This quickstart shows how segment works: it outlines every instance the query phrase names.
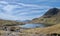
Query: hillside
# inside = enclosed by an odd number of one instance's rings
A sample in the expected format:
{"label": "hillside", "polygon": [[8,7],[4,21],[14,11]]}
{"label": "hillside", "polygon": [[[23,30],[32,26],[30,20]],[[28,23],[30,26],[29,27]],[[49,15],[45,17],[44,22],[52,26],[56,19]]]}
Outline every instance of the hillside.
{"label": "hillside", "polygon": [[[60,34],[60,9],[57,9],[57,8],[53,8],[47,11],[42,17],[33,19],[30,23],[44,23],[44,24],[56,24],[52,26],[44,27],[44,28],[32,28],[32,29],[22,30],[21,32],[10,32],[10,31],[3,31],[3,30],[0,30],[0,35],[2,35],[2,36],[6,36],[7,33],[7,36],[11,35],[10,36],[13,36],[14,34],[16,36],[18,35],[18,36],[40,36],[41,35],[41,36],[46,36],[48,33],[50,35],[54,33]],[[22,22],[12,21],[11,20],[0,20],[0,25],[12,25],[12,24],[15,25],[15,24],[23,24]],[[10,34],[8,35],[8,34]]]}
{"label": "hillside", "polygon": [[59,33],[60,35],[60,24],[59,24],[57,25],[56,25],[48,27],[42,28],[38,28],[26,30],[22,31],[25,33],[29,33],[30,34],[31,33],[32,34],[36,33],[34,34],[48,34],[55,33]]}
{"label": "hillside", "polygon": [[[7,36],[13,36],[13,35],[16,36],[41,36],[39,35],[46,36],[47,34],[51,34],[50,35],[54,33],[60,34],[60,9],[55,8],[51,8],[53,9],[50,9],[41,17],[33,19],[31,22],[29,20],[29,23],[41,23],[47,24],[52,25],[50,24],[55,24],[55,25],[42,28],[34,28],[25,30],[19,31],[21,32],[16,32],[6,31],[0,30],[0,35],[5,36],[6,36],[7,33]],[[9,20],[1,20],[0,18],[0,26],[3,25],[10,25],[23,24],[22,22],[13,21]],[[16,29],[16,28],[15,27],[15,29]],[[8,35],[8,34],[9,34],[10,35]]]}
{"label": "hillside", "polygon": [[[47,34],[51,34],[50,35],[54,33],[60,34],[60,24],[58,24],[53,26],[42,28],[38,28],[32,29],[24,30],[20,32],[13,32],[0,30],[0,35],[2,36],[14,36],[12,35],[16,36],[18,35],[19,36],[46,36]],[[9,34],[10,35],[8,35],[8,34]]]}
{"label": "hillside", "polygon": [[23,33],[30,34],[34,34],[39,35],[43,34],[41,35],[47,34],[51,34],[55,33],[60,34],[60,9],[54,8],[50,9],[42,16],[43,17],[33,19],[31,22],[28,23],[41,23],[48,24],[49,25],[54,24],[56,25],[46,27],[44,28],[38,28],[30,29],[22,31]]}
{"label": "hillside", "polygon": [[50,24],[56,24],[60,23],[60,9],[56,8],[51,8],[53,9],[49,9],[43,16],[38,18],[32,19],[32,21],[28,23],[39,23]]}
{"label": "hillside", "polygon": [[10,25],[22,24],[24,24],[24,23],[11,20],[6,20],[0,19],[0,26],[7,25],[9,26]]}

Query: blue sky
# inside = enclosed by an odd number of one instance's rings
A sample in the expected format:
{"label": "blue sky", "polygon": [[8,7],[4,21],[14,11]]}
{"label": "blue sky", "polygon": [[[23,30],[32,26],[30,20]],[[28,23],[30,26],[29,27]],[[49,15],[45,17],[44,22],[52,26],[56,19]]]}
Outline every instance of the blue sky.
{"label": "blue sky", "polygon": [[58,7],[56,8],[60,8],[60,0],[0,0],[0,19],[15,20],[30,20],[34,18],[40,17],[41,16],[45,13],[46,13],[47,10],[51,8]]}

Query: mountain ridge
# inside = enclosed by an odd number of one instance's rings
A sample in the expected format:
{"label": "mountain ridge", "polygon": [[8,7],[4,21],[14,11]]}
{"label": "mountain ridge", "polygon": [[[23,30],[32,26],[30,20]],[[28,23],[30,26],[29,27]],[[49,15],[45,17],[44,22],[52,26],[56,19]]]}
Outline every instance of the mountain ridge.
{"label": "mountain ridge", "polygon": [[60,22],[60,9],[56,8],[52,8],[50,9],[42,16],[38,18],[32,19],[32,21],[28,23],[39,23],[50,24],[56,24],[60,23],[59,20]]}

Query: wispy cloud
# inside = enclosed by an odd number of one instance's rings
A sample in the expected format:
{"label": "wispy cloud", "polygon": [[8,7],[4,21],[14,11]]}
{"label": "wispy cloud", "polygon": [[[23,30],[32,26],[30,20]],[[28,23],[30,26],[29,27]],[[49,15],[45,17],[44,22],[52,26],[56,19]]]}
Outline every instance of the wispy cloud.
{"label": "wispy cloud", "polygon": [[[10,20],[26,20],[26,19],[31,19],[42,16],[48,9],[53,8],[53,6],[49,6],[49,5],[37,5],[37,4],[28,4],[28,3],[22,3],[22,2],[18,2],[19,0],[10,0],[8,1],[8,0],[3,0],[3,1],[0,1],[0,7],[2,7],[0,8],[0,18],[2,18],[2,19],[10,19]],[[44,2],[49,0],[35,0],[36,1]],[[51,2],[52,0],[50,1]],[[20,0],[21,1],[21,0]],[[31,0],[30,1],[31,1]],[[56,2],[56,1],[55,2]]]}

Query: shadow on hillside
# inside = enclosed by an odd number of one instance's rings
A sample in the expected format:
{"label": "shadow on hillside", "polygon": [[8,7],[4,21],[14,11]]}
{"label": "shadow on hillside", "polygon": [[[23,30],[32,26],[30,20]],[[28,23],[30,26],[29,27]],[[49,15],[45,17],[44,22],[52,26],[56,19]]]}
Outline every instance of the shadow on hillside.
{"label": "shadow on hillside", "polygon": [[52,34],[47,34],[47,36],[60,36],[60,34],[54,33],[50,33]]}

